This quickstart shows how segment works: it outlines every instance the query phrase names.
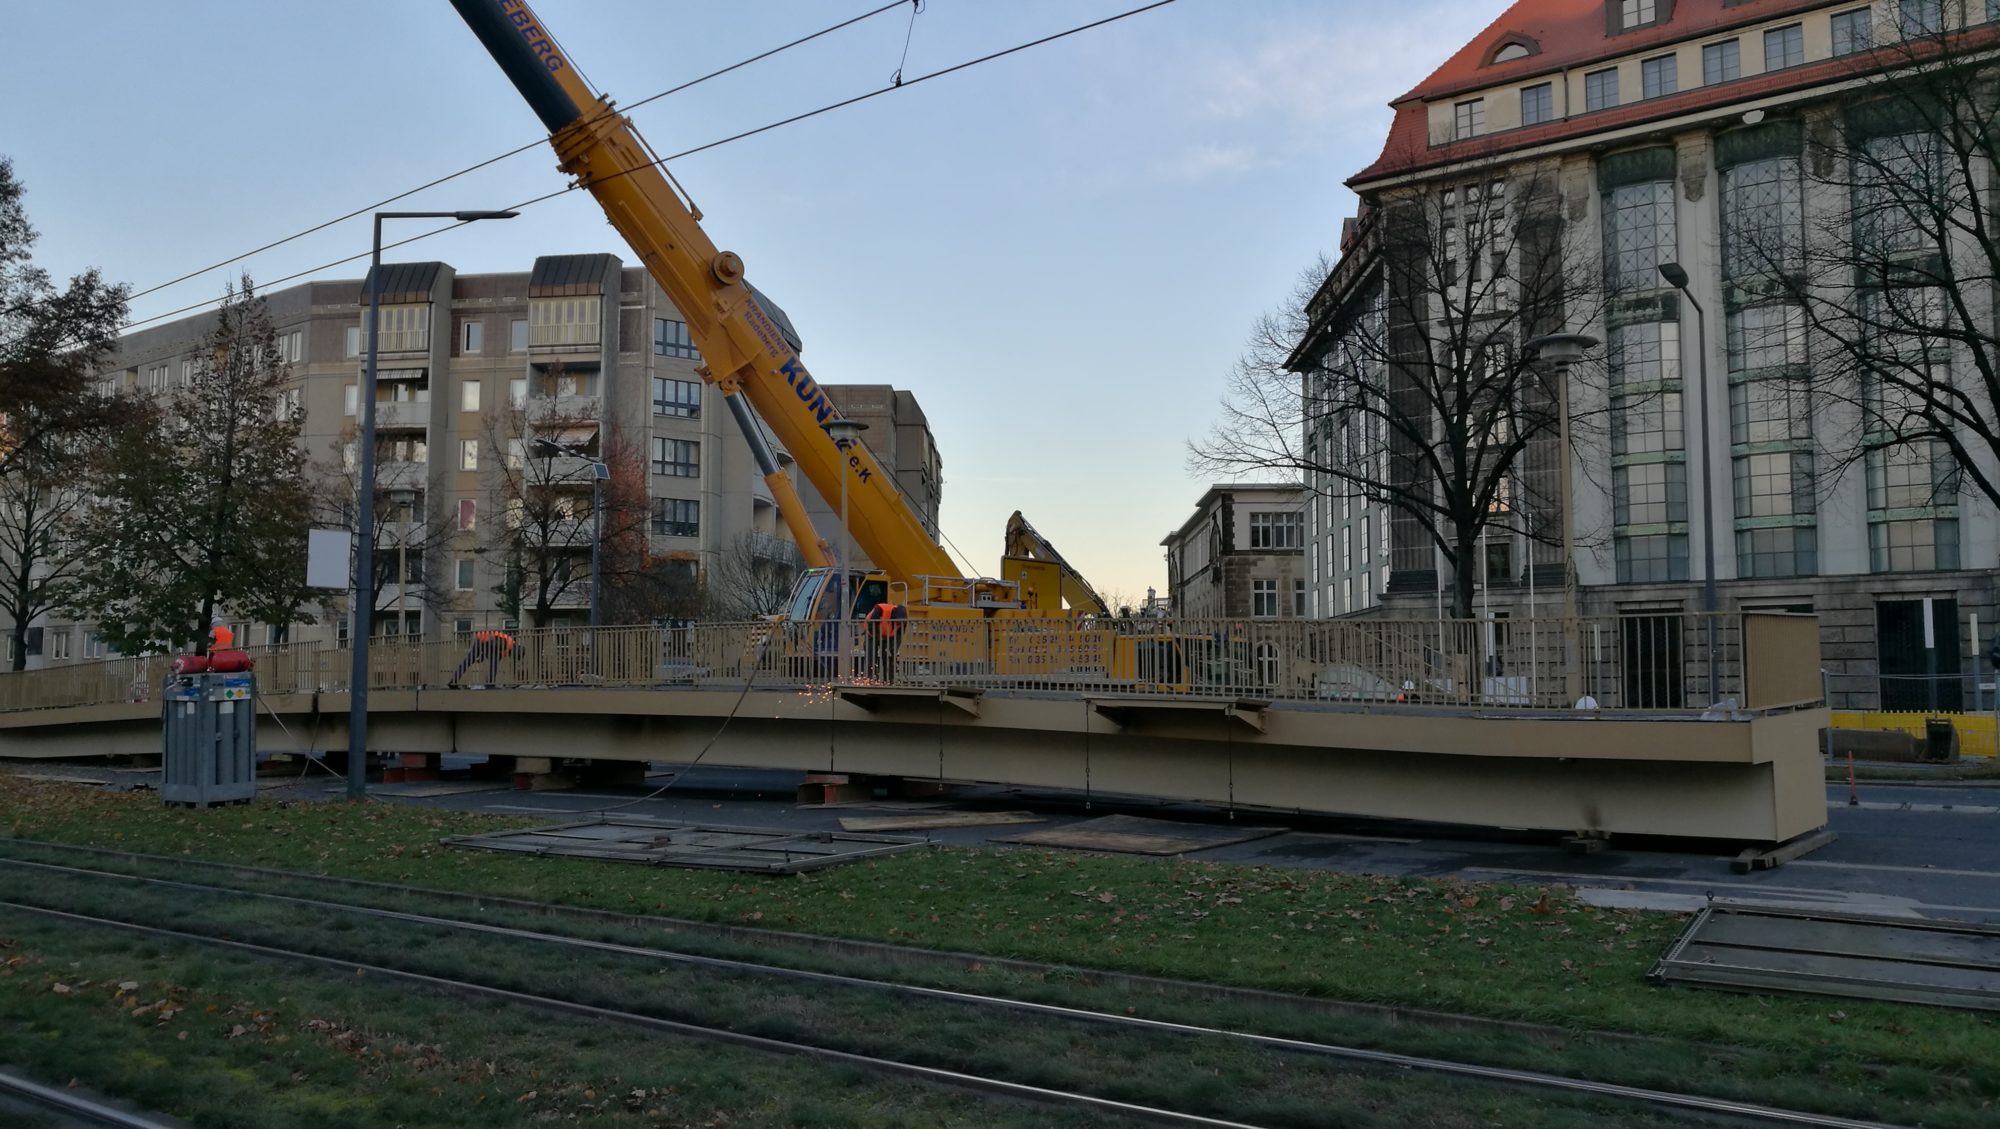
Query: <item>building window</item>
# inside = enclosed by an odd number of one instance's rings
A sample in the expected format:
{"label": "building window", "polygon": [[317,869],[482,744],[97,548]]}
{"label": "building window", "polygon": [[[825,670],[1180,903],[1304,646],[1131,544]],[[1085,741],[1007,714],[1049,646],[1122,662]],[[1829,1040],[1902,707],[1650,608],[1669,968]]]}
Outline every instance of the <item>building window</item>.
{"label": "building window", "polygon": [[510,409],[520,410],[525,408],[528,392],[528,382],[525,377],[510,379],[508,389]]}
{"label": "building window", "polygon": [[1484,99],[1473,99],[1456,103],[1454,109],[1454,139],[1464,139],[1472,137],[1484,132]]}
{"label": "building window", "polygon": [[483,322],[478,320],[466,320],[461,325],[461,355],[473,356],[483,352]]}
{"label": "building window", "polygon": [[655,415],[689,418],[699,418],[702,384],[698,382],[655,377],[653,381],[653,411]]}
{"label": "building window", "polygon": [[83,657],[87,659],[101,659],[107,657],[108,649],[106,643],[102,635],[95,631],[85,631],[83,638]]}
{"label": "building window", "polygon": [[652,469],[655,474],[680,477],[700,477],[700,446],[698,442],[655,436]]}
{"label": "building window", "polygon": [[1734,165],[1721,173],[1721,197],[1724,273],[1730,279],[1750,279],[1796,270],[1803,242],[1800,165],[1796,157],[1776,157]]}
{"label": "building window", "polygon": [[1262,618],[1276,617],[1278,613],[1278,592],[1276,579],[1261,578],[1252,580],[1252,616]]}
{"label": "building window", "polygon": [[381,352],[417,352],[428,350],[431,313],[430,303],[407,303],[381,306],[377,311],[377,349]]}
{"label": "building window", "polygon": [[1942,0],[1898,0],[1898,21],[1901,34],[1905,39],[1936,35],[1943,31],[1943,21]]}
{"label": "building window", "polygon": [[1359,539],[1359,564],[1365,568],[1368,563],[1371,550],[1371,528],[1372,516],[1364,513],[1361,519]]}
{"label": "building window", "polygon": [[1805,317],[1800,306],[1780,303],[1745,308],[1726,315],[1726,345],[1729,364],[1733,490],[1739,573],[1746,578],[1809,575],[1817,571],[1810,419],[1805,376]]}
{"label": "building window", "polygon": [[[1492,62],[1498,64],[1528,57],[1530,53],[1528,47],[1521,43],[1516,42],[1507,44],[1494,54]],[[2000,0],[1994,0],[1995,2],[2000,4]]]}
{"label": "building window", "polygon": [[1740,75],[1740,43],[1736,38],[1703,46],[1703,75],[1705,84],[1710,85],[1737,79]]}
{"label": "building window", "polygon": [[458,504],[458,511],[457,526],[460,531],[472,531],[476,529],[477,504],[475,499],[461,499]]}
{"label": "building window", "polygon": [[661,498],[655,499],[652,520],[652,532],[657,535],[694,537],[699,535],[699,502],[694,500]]}
{"label": "building window", "polygon": [[1606,287],[1614,291],[1644,291],[1660,288],[1663,284],[1658,272],[1659,263],[1672,261],[1677,257],[1674,181],[1664,180],[1617,186],[1604,195],[1603,216]]}
{"label": "building window", "polygon": [[481,407],[481,382],[478,380],[462,379],[460,383],[461,389],[461,410],[465,412],[478,412]]}
{"label": "building window", "polygon": [[1868,50],[1872,47],[1872,11],[1869,7],[1834,14],[1831,19],[1832,39],[1832,51],[1835,56],[1844,56]]}
{"label": "building window", "polygon": [[1351,526],[1343,526],[1341,530],[1340,551],[1340,569],[1343,573],[1351,571],[1352,565],[1352,556],[1353,530]]}
{"label": "building window", "polygon": [[464,471],[478,470],[478,453],[479,445],[477,440],[460,440],[460,469]]}
{"label": "building window", "polygon": [[1304,618],[1308,616],[1307,601],[1307,581],[1303,578],[1294,580],[1294,603],[1293,613],[1295,617]]}
{"label": "building window", "polygon": [[357,324],[345,326],[344,343],[344,355],[351,358],[360,356],[362,349],[361,327]]}
{"label": "building window", "polygon": [[1671,54],[1642,61],[1642,97],[1649,99],[1671,94],[1677,92],[1677,58]]}
{"label": "building window", "polygon": [[358,415],[358,386],[352,382],[343,386],[343,406],[344,414],[350,416]]}
{"label": "building window", "polygon": [[1804,61],[1803,50],[1803,31],[1801,23],[1764,31],[1764,69],[1769,72],[1799,65]]}
{"label": "building window", "polygon": [[70,656],[70,631],[66,628],[61,629],[50,629],[45,634],[45,652],[48,658],[53,661],[67,660]]}
{"label": "building window", "polygon": [[509,323],[509,352],[526,352],[529,345],[529,323],[527,319],[511,319]]}
{"label": "building window", "polygon": [[1304,545],[1304,515],[1300,513],[1252,512],[1249,516],[1249,548],[1254,549],[1302,549]]}
{"label": "building window", "polygon": [[471,591],[475,585],[475,561],[470,558],[460,558],[456,560],[455,579],[456,591]]}
{"label": "building window", "polygon": [[1597,111],[1618,106],[1618,72],[1614,67],[1585,74],[1586,111]]}
{"label": "building window", "polygon": [[1553,116],[1552,83],[1544,83],[1525,88],[1521,92],[1521,121],[1524,126],[1538,124],[1552,120]]}
{"label": "building window", "polygon": [[300,363],[303,358],[303,330],[293,330],[276,335],[276,342],[280,362],[290,364]]}
{"label": "building window", "polygon": [[654,323],[653,351],[656,355],[695,359],[699,359],[700,355],[692,342],[685,322],[673,319],[655,318]]}
{"label": "building window", "polygon": [[1656,0],[1621,0],[1621,13],[1620,30],[1630,30],[1652,24],[1656,19]]}
{"label": "building window", "polygon": [[470,634],[473,629],[473,619],[468,617],[461,617],[454,620],[453,633],[458,636],[464,636]]}

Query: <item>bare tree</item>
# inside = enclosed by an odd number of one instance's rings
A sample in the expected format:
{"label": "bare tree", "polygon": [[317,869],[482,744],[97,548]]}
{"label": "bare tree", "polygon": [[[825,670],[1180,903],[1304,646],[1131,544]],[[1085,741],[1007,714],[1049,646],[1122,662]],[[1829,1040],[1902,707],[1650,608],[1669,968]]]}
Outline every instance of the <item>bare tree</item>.
{"label": "bare tree", "polygon": [[[502,521],[486,526],[484,548],[507,562],[506,577],[499,591],[507,608],[535,628],[546,627],[558,609],[589,607],[592,548],[596,545],[607,588],[645,565],[645,498],[643,453],[604,425],[598,399],[557,394],[540,396],[533,409],[499,406],[485,416],[481,467],[503,508]],[[596,487],[597,465],[607,467],[610,479]]]}
{"label": "bare tree", "polygon": [[1296,477],[1316,489],[1385,506],[1401,532],[1398,547],[1429,541],[1453,567],[1453,614],[1470,615],[1481,535],[1491,526],[1549,544],[1561,537],[1553,499],[1561,388],[1556,374],[1519,346],[1535,336],[1591,321],[1600,289],[1593,262],[1565,245],[1555,180],[1546,171],[1492,168],[1386,197],[1366,212],[1339,265],[1329,269],[1324,255],[1303,275],[1287,302],[1255,323],[1248,347],[1230,374],[1221,418],[1206,439],[1191,445],[1191,466],[1214,476]]}
{"label": "bare tree", "polygon": [[[446,568],[454,527],[430,511],[424,491],[387,485],[378,473],[371,512],[375,555],[368,586],[373,598],[366,629],[372,634],[378,617],[414,600],[414,610],[431,612],[433,619],[450,603],[452,587]],[[332,443],[331,458],[315,466],[315,523],[320,526],[354,530],[358,515],[359,472],[352,458],[357,429],[350,423]],[[408,441],[382,435],[377,442],[377,469],[394,466],[401,454],[395,445]],[[332,599],[329,610],[347,615],[344,595]],[[396,591],[401,567],[403,591]]]}
{"label": "bare tree", "polygon": [[1995,313],[2000,284],[2000,220],[1993,207],[2000,156],[2000,71],[1988,36],[1968,43],[1967,26],[1984,22],[1984,7],[1947,2],[1903,5],[1897,19],[1858,24],[1880,45],[1850,44],[1862,86],[1798,123],[1773,122],[1768,150],[1724,169],[1724,273],[1729,282],[1731,363],[1754,365],[1763,353],[1786,364],[1750,386],[1737,419],[1758,440],[1768,417],[1806,418],[1810,397],[1826,425],[1814,452],[1816,486],[1824,495],[1849,468],[1864,467],[1872,547],[1880,567],[1949,567],[1949,542],[1928,524],[1948,516],[1966,486],[2000,504],[2000,332]]}
{"label": "bare tree", "polygon": [[799,560],[791,543],[767,534],[745,533],[723,548],[715,557],[704,578],[705,599],[703,613],[706,618],[728,621],[744,621],[784,612],[799,572]]}

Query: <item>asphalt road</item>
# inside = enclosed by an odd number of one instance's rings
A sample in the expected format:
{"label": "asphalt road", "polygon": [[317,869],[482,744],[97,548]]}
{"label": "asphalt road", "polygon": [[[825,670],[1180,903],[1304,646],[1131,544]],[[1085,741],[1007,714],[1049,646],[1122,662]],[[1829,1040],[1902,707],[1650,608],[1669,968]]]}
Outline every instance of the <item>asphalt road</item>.
{"label": "asphalt road", "polygon": [[[1619,839],[1597,854],[1573,854],[1553,836],[1458,827],[1291,816],[1267,812],[1237,812],[1236,822],[1289,828],[1282,834],[1190,853],[1196,859],[1376,874],[1574,884],[1600,904],[1692,908],[1711,895],[1903,915],[2000,921],[2000,787],[1954,784],[1920,786],[1862,782],[1853,806],[1845,783],[1827,787],[1829,824],[1836,841],[1780,868],[1740,875],[1731,872],[1734,847],[1701,841]],[[644,788],[515,793],[499,784],[376,786],[375,794],[395,801],[563,820],[601,813],[716,824],[807,830],[840,830],[839,819],[895,805],[799,806],[794,802],[798,773],[700,768],[682,772],[660,764]],[[1115,813],[1214,823],[1230,823],[1232,814],[1215,808],[1018,789],[965,789],[954,797],[957,807],[1034,811],[1050,827]],[[920,833],[949,844],[984,844],[1031,829],[1013,825],[942,829]],[[480,789],[437,794],[454,786]]]}

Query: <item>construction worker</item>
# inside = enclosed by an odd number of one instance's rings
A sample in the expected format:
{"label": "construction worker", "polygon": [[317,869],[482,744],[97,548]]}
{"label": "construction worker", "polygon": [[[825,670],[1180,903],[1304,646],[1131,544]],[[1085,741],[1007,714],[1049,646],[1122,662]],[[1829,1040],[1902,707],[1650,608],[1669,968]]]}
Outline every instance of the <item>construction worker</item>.
{"label": "construction worker", "polygon": [[233,630],[219,618],[212,621],[209,647],[210,651],[233,649],[235,645],[235,638]]}
{"label": "construction worker", "polygon": [[504,631],[483,630],[474,633],[471,644],[462,660],[452,675],[449,685],[456,688],[469,668],[482,659],[486,661],[488,673],[487,682],[473,688],[482,688],[496,682],[499,663],[514,649],[515,639]]}
{"label": "construction worker", "polygon": [[907,623],[906,608],[885,600],[872,606],[864,617],[864,633],[866,637],[871,677],[886,682],[894,682],[896,657],[903,631]]}

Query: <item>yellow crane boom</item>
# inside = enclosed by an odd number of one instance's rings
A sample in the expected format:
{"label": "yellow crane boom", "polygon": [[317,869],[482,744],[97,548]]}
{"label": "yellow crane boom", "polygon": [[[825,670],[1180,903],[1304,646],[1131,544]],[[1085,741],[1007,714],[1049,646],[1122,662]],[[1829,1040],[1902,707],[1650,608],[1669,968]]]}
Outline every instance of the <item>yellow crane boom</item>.
{"label": "yellow crane boom", "polygon": [[[798,358],[799,342],[782,313],[745,281],[744,263],[735,253],[718,249],[699,224],[699,216],[670,183],[649,147],[611,101],[593,92],[527,4],[517,0],[451,0],[455,8],[549,131],[561,168],[589,192],[683,317],[706,363],[701,375],[728,396],[745,396],[823,499],[840,497],[842,475],[847,476],[849,531],[856,545],[894,581],[921,592],[925,578],[961,575],[942,548],[934,543],[887,473],[862,443],[841,452],[821,428],[840,414]],[[797,526],[805,511],[795,504],[780,506],[810,560],[818,536]]]}

